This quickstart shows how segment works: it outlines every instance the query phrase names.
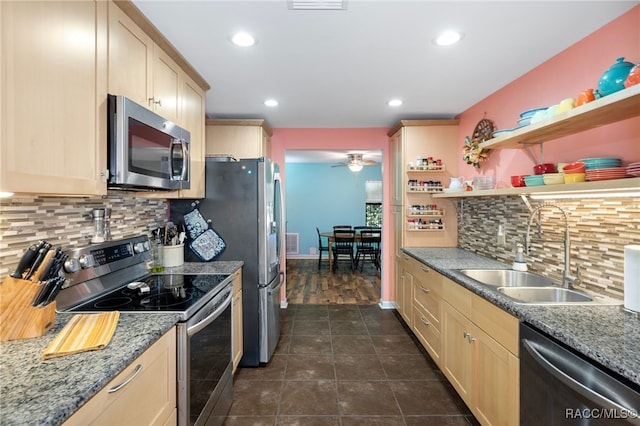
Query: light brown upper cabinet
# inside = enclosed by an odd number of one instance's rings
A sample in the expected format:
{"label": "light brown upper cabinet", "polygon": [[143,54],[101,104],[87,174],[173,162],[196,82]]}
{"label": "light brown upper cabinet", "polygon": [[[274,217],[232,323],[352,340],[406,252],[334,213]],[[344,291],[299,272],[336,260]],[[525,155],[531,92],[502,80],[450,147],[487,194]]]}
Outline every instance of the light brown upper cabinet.
{"label": "light brown upper cabinet", "polygon": [[179,123],[180,97],[180,67],[153,41],[151,37],[128,16],[120,7],[113,3],[109,3],[109,48],[108,86],[110,94],[125,96],[142,105],[154,111],[166,119]]}
{"label": "light brown upper cabinet", "polygon": [[19,193],[52,194],[83,194],[90,195],[106,193],[106,108],[107,92],[106,59],[107,4],[101,1],[67,2],[48,2],[2,1],[0,5],[1,50],[0,55],[1,82],[0,91],[0,191]]}
{"label": "light brown upper cabinet", "polygon": [[161,116],[176,123],[190,132],[191,189],[182,191],[138,193],[138,196],[158,198],[200,198],[204,195],[205,93],[209,86],[184,60],[179,54],[130,2],[126,1],[109,2],[109,14],[108,47],[109,55],[108,78],[108,90],[110,94],[125,96],[157,113]]}
{"label": "light brown upper cabinet", "polygon": [[206,122],[206,144],[205,155],[229,155],[237,159],[250,158],[269,157],[270,153],[270,139],[272,132],[265,120],[257,119],[208,119]]}

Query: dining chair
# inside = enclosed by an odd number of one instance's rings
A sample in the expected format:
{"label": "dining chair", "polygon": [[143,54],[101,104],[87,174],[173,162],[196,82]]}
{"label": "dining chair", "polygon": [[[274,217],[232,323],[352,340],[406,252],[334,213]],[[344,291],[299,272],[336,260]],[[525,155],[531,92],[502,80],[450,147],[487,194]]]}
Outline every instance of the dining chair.
{"label": "dining chair", "polygon": [[346,230],[336,229],[334,232],[332,251],[333,255],[332,268],[332,272],[335,272],[338,266],[338,262],[342,259],[346,259],[349,260],[350,268],[353,272],[355,266],[354,249],[355,231],[351,230]]}
{"label": "dining chair", "polygon": [[[316,227],[318,238],[318,270],[320,270],[321,269],[322,257],[323,252],[326,252],[328,257],[330,248],[328,244],[324,245],[323,242],[323,238],[318,227]],[[327,264],[328,263],[328,259],[326,259]]]}
{"label": "dining chair", "polygon": [[380,270],[380,256],[381,230],[372,229],[361,230],[360,237],[356,244],[355,270],[359,266],[362,273],[364,264],[367,259],[373,263],[377,270]]}
{"label": "dining chair", "polygon": [[335,225],[334,227],[333,225],[333,230],[351,230],[354,228],[350,225]]}

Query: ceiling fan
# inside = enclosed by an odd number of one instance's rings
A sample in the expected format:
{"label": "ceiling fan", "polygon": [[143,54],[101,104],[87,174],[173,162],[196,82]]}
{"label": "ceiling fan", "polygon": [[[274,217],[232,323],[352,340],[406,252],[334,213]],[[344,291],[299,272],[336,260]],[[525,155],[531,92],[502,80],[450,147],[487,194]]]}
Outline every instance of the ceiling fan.
{"label": "ceiling fan", "polygon": [[347,155],[347,162],[344,162],[333,165],[332,167],[341,167],[346,166],[353,172],[357,172],[362,170],[363,166],[376,165],[379,163],[371,160],[363,160],[363,154],[356,153],[352,153]]}

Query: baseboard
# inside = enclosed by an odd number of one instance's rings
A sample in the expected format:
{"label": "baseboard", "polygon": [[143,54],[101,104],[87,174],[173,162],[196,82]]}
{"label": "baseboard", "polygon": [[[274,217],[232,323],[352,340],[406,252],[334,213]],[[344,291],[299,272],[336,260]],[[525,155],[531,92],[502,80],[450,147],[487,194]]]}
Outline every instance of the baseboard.
{"label": "baseboard", "polygon": [[[290,254],[286,256],[286,259],[308,259],[317,260],[318,258],[318,254],[313,255],[309,254],[300,254],[292,255],[294,254]],[[326,254],[323,259],[324,260],[326,260]]]}
{"label": "baseboard", "polygon": [[380,308],[383,309],[397,309],[395,302],[391,301],[383,301],[381,300],[379,304]]}

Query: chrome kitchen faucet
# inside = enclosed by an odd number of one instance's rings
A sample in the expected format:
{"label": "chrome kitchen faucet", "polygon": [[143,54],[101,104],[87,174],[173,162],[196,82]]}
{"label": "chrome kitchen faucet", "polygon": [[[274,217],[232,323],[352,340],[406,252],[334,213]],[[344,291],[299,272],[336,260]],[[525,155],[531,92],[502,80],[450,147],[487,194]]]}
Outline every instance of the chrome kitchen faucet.
{"label": "chrome kitchen faucet", "polygon": [[[558,210],[562,213],[564,221],[564,235],[562,240],[554,239],[538,239],[542,242],[563,242],[564,246],[564,268],[562,280],[562,286],[565,288],[569,288],[569,283],[577,280],[577,277],[573,277],[569,275],[570,269],[570,242],[568,221],[568,217],[565,211],[560,207],[554,204],[540,204],[531,211],[529,218],[525,240],[525,252],[529,255],[531,243],[531,236],[530,234],[531,228],[535,215],[541,211],[544,207],[554,208]],[[540,225],[540,221],[538,219],[538,225]],[[542,231],[538,232],[542,235]]]}

